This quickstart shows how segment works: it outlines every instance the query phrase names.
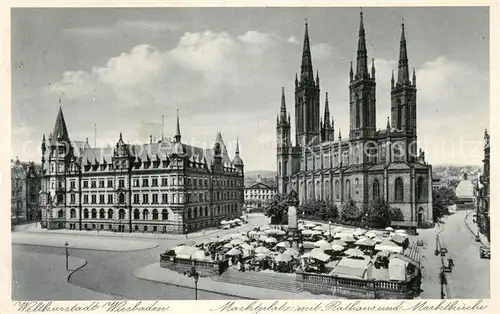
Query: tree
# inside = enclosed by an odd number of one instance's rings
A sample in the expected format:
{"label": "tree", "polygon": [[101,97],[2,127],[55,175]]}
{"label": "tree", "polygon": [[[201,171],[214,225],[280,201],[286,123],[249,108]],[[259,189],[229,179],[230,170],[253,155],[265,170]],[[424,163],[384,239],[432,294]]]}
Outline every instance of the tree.
{"label": "tree", "polygon": [[404,216],[401,209],[397,207],[391,207],[389,213],[391,221],[404,221]]}
{"label": "tree", "polygon": [[266,216],[271,218],[271,224],[288,224],[288,207],[285,203],[284,197],[280,195],[276,195],[271,201],[265,208],[264,212]]}
{"label": "tree", "polygon": [[391,209],[388,204],[384,200],[378,199],[380,200],[375,200],[371,202],[366,210],[367,218],[367,223],[371,226],[377,228],[383,228],[390,225],[391,221]]}
{"label": "tree", "polygon": [[342,205],[342,220],[346,222],[347,223],[353,224],[357,224],[361,223],[363,214],[363,212],[356,204],[352,199],[350,199]]}
{"label": "tree", "polygon": [[454,204],[456,200],[456,196],[453,190],[446,187],[442,187],[433,191],[433,217],[435,222],[440,218],[445,215],[449,214],[448,209],[448,205]]}
{"label": "tree", "polygon": [[311,218],[319,220],[336,220],[338,216],[338,211],[336,205],[319,200],[311,200],[304,203],[299,206],[298,210],[300,213],[304,213],[305,218]]}

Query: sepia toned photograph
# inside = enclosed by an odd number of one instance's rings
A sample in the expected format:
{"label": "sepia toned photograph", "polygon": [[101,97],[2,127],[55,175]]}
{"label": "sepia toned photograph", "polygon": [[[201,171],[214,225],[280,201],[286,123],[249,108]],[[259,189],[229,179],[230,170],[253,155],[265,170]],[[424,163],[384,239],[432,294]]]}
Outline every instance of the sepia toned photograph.
{"label": "sepia toned photograph", "polygon": [[[11,136],[10,163],[11,189],[12,301],[153,300],[257,300],[490,299],[490,8],[486,6],[452,7],[303,7],[11,8]],[[125,303],[116,302],[112,310],[121,311]]]}

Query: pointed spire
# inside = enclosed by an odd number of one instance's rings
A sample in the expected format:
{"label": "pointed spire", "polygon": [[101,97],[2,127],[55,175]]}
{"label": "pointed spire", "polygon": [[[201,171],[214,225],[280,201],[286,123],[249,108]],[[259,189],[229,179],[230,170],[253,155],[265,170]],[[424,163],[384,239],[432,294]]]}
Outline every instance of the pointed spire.
{"label": "pointed spire", "polygon": [[306,19],[305,27],[305,31],[303,47],[303,51],[301,69],[301,75],[300,84],[314,84],[312,61],[308,31],[308,24]]}
{"label": "pointed spire", "polygon": [[236,144],[236,148],[235,155],[238,156],[239,156],[240,151],[239,150],[239,140],[237,136]]}
{"label": "pointed spire", "polygon": [[394,89],[395,82],[394,77],[394,70],[392,71],[391,84],[391,89]]}
{"label": "pointed spire", "polygon": [[280,114],[280,119],[279,119],[281,123],[287,122],[286,121],[286,105],[285,96],[284,87],[282,87],[281,103]]}
{"label": "pointed spire", "polygon": [[388,116],[387,118],[387,122],[386,126],[387,130],[390,130],[390,120]]}
{"label": "pointed spire", "polygon": [[324,117],[324,121],[325,127],[330,127],[330,118],[329,105],[328,96],[328,92],[326,92],[325,105]]}
{"label": "pointed spire", "polygon": [[371,77],[374,81],[375,79],[375,71],[374,58],[372,58],[372,62]]}
{"label": "pointed spire", "polygon": [[416,86],[416,79],[415,66],[413,69],[413,79],[412,77],[413,86]]}
{"label": "pointed spire", "polygon": [[[123,142],[122,132],[120,132],[119,137],[119,141],[122,141]],[[87,139],[88,139],[88,138],[87,137]]]}
{"label": "pointed spire", "polygon": [[317,69],[316,82],[317,87],[321,86],[320,85],[319,72]]}
{"label": "pointed spire", "polygon": [[52,135],[51,143],[52,145],[56,144],[57,141],[62,141],[69,142],[69,137],[64,117],[61,106],[59,106],[59,109],[54,128]]}
{"label": "pointed spire", "polygon": [[177,108],[177,118],[176,133],[174,138],[175,140],[175,142],[180,142],[181,140],[180,126],[179,117],[179,111]]}
{"label": "pointed spire", "polygon": [[363,21],[363,13],[361,10],[360,15],[359,37],[358,40],[357,58],[356,73],[356,78],[363,78],[368,77],[367,60],[367,54],[365,38],[365,33]]}
{"label": "pointed spire", "polygon": [[401,84],[404,84],[409,83],[409,74],[408,63],[407,52],[405,35],[404,22],[403,20],[401,27],[400,53],[399,55],[398,74],[398,78],[397,82]]}
{"label": "pointed spire", "polygon": [[297,89],[299,84],[298,79],[297,73],[296,72],[295,81],[295,88]]}
{"label": "pointed spire", "polygon": [[353,74],[354,76],[353,69],[353,63],[351,60],[350,65],[350,70],[349,74],[350,78],[350,81],[353,81]]}
{"label": "pointed spire", "polygon": [[339,133],[338,137],[339,141],[342,141],[341,129],[339,127]]}

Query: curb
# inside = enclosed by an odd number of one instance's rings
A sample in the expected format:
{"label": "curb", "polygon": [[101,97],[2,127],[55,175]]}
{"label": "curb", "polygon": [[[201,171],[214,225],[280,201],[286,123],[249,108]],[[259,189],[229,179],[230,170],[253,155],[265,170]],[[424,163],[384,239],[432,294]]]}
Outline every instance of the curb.
{"label": "curb", "polygon": [[88,261],[84,259],[84,263],[80,266],[75,269],[76,270],[71,271],[69,275],[67,277],[67,282],[70,283],[70,280],[73,274],[77,271],[81,269],[87,265]]}
{"label": "curb", "polygon": [[[69,249],[78,250],[96,251],[103,252],[107,252],[122,253],[127,252],[125,253],[132,252],[136,252],[145,251],[157,248],[160,246],[158,244],[154,246],[149,248],[130,250],[124,250],[120,251],[103,249],[80,248],[78,248],[72,247],[74,248],[69,247]],[[36,247],[42,247],[59,248],[64,249],[64,246],[55,246],[40,244],[38,245],[32,244],[16,243],[12,243],[12,245],[18,245]]]}
{"label": "curb", "polygon": [[[149,281],[163,284],[172,286],[185,288],[193,290],[196,290],[191,286],[189,286],[180,284],[168,283],[163,281],[148,279],[141,278],[136,275],[135,270],[134,272],[134,277],[140,280]],[[257,300],[257,299],[239,295],[221,292],[219,292],[211,290],[198,288],[197,290],[200,291],[212,293],[227,296],[240,298],[250,300]]]}
{"label": "curb", "polygon": [[[467,220],[472,212],[471,213],[467,213],[467,214],[464,219],[464,223],[465,225],[469,230],[474,237],[478,234],[474,232],[471,228],[467,222]],[[486,246],[487,246],[481,239],[481,237],[479,237],[481,245]]]}

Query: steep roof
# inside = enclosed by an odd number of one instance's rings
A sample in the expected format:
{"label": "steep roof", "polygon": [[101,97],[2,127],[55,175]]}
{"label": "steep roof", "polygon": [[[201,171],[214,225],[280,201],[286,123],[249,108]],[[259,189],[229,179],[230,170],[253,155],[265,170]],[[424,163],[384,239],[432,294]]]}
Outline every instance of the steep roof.
{"label": "steep roof", "polygon": [[61,106],[59,108],[58,114],[57,116],[52,135],[51,142],[52,145],[55,145],[58,139],[61,139],[61,141],[70,142],[69,137],[64,117]]}

